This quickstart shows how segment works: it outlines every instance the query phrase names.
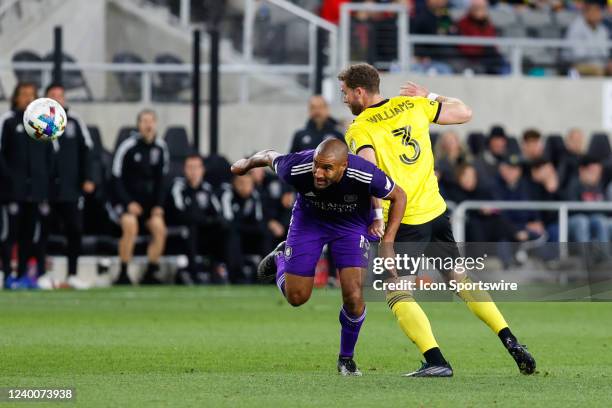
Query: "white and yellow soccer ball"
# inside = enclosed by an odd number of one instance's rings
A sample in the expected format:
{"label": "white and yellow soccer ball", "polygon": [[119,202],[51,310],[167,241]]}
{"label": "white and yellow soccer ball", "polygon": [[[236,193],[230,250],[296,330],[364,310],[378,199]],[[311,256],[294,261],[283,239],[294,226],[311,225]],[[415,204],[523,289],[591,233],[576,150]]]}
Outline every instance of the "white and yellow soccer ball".
{"label": "white and yellow soccer ball", "polygon": [[25,110],[23,118],[23,123],[26,131],[29,136],[38,141],[53,141],[60,137],[64,132],[67,121],[67,116],[65,111],[61,105],[55,100],[48,98],[39,98],[30,103]]}

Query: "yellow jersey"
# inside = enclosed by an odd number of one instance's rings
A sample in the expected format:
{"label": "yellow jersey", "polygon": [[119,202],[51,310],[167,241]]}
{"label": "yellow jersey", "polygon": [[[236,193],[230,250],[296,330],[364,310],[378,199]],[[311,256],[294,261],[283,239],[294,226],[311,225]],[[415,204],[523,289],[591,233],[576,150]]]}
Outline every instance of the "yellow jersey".
{"label": "yellow jersey", "polygon": [[[422,97],[407,97],[399,96],[381,102],[367,108],[357,116],[346,132],[345,139],[352,153],[357,154],[362,148],[369,147],[374,149],[378,166],[404,190],[407,196],[407,205],[402,224],[419,225],[428,222],[445,212],[446,204],[439,192],[438,183],[434,170],[434,160],[429,131],[430,124],[436,122],[440,112],[441,104]],[[389,201],[384,200],[383,205],[385,221],[388,217]]]}

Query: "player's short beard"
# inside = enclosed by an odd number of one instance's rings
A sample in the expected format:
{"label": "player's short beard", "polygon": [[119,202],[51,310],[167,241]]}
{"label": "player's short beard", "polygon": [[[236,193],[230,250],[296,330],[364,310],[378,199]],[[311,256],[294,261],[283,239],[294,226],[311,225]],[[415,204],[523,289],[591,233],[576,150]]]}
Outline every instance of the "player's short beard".
{"label": "player's short beard", "polygon": [[357,102],[353,103],[351,103],[350,102],[349,107],[353,115],[359,115],[364,109],[364,107],[360,104]]}

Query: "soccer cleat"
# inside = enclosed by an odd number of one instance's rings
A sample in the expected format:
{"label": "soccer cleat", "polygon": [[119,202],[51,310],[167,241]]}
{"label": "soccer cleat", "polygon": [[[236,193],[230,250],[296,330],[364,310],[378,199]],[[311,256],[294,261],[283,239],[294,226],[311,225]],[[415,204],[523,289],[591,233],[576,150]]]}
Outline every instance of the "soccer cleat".
{"label": "soccer cleat", "polygon": [[275,258],[279,253],[283,253],[285,249],[285,241],[283,241],[271,252],[266,256],[262,260],[259,264],[257,270],[257,280],[264,283],[268,283],[273,281],[276,275],[276,265]]}
{"label": "soccer cleat", "polygon": [[337,365],[338,373],[343,376],[362,376],[362,372],[358,369],[356,364],[352,358],[347,358],[339,357]]}
{"label": "soccer cleat", "polygon": [[535,372],[536,364],[535,360],[532,356],[528,351],[526,346],[522,345],[515,341],[511,339],[507,339],[505,344],[508,351],[515,361],[521,373],[527,375],[533,374]]}
{"label": "soccer cleat", "polygon": [[407,377],[453,377],[453,370],[449,363],[442,365],[433,365],[422,361],[422,366],[417,370],[410,373],[402,374],[402,376]]}

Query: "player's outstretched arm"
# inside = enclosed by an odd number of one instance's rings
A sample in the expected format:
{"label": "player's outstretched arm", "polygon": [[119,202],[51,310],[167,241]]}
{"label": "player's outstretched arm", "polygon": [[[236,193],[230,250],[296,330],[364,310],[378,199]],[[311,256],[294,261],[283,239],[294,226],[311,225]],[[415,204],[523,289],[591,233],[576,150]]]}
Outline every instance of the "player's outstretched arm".
{"label": "player's outstretched arm", "polygon": [[382,243],[392,243],[395,241],[396,235],[404,215],[407,201],[406,195],[402,188],[398,185],[396,183],[393,189],[385,199],[390,201],[390,206],[389,208],[387,225],[383,236],[381,240]]}
{"label": "player's outstretched arm", "polygon": [[400,89],[400,96],[419,96],[434,100],[442,104],[439,116],[436,121],[437,124],[446,125],[467,123],[472,117],[472,109],[459,99],[430,93],[426,87],[417,84],[413,82],[407,81]]}
{"label": "player's outstretched arm", "polygon": [[243,175],[252,169],[258,167],[272,167],[274,159],[282,155],[274,150],[264,150],[259,152],[248,158],[244,158],[237,161],[231,166],[231,172],[236,175]]}

